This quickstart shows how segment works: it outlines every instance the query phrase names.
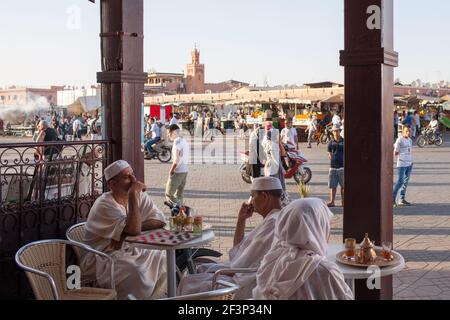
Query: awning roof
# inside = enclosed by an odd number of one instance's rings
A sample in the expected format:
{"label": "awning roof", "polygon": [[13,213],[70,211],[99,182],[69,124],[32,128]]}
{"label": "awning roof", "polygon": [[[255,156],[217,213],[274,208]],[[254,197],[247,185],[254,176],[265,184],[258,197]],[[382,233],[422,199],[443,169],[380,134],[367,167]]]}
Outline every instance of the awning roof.
{"label": "awning roof", "polygon": [[344,94],[339,94],[334,96],[333,96],[329,98],[323,100],[320,102],[324,103],[339,104],[344,103]]}
{"label": "awning roof", "polygon": [[281,104],[312,104],[312,101],[310,100],[297,99],[293,98],[295,99],[280,99],[279,102]]}
{"label": "awning roof", "polygon": [[101,102],[101,97],[99,96],[87,96],[85,97],[81,97],[77,99],[74,103],[68,106],[68,110],[69,114],[73,115],[77,115],[81,114],[85,112],[91,112],[97,110],[102,107]]}

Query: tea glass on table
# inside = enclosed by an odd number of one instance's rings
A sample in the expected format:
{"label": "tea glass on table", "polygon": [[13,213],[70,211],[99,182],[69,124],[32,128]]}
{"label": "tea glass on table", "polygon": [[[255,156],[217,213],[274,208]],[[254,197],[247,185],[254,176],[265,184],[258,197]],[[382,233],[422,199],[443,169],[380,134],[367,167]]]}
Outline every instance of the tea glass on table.
{"label": "tea glass on table", "polygon": [[346,239],[345,240],[345,257],[349,260],[351,260],[355,258],[356,254],[356,239],[352,238],[348,238]]}
{"label": "tea glass on table", "polygon": [[387,241],[383,241],[385,242],[382,242],[382,251],[384,259],[388,260],[388,261],[393,259],[392,252],[392,242]]}
{"label": "tea glass on table", "polygon": [[171,216],[169,219],[169,227],[170,231],[176,231],[176,218],[175,216]]}
{"label": "tea glass on table", "polygon": [[196,216],[194,219],[193,228],[193,232],[197,234],[200,233],[202,233],[203,229],[203,220],[201,216]]}

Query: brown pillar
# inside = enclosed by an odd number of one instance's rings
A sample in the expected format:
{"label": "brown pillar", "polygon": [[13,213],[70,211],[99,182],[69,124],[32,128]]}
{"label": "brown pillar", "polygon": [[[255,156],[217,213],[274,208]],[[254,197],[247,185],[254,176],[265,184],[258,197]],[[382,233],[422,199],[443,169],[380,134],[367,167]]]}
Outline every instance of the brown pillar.
{"label": "brown pillar", "polygon": [[112,142],[110,157],[111,162],[121,159],[126,160],[131,164],[138,179],[144,180],[144,159],[141,150],[141,128],[143,120],[141,107],[143,103],[144,84],[147,79],[147,74],[143,72],[143,0],[101,0],[101,29],[102,71],[97,74],[98,82],[102,84],[102,101],[105,109],[105,138]]}
{"label": "brown pillar", "polygon": [[[381,241],[393,241],[393,202],[392,198],[393,180],[393,70],[398,64],[398,55],[393,48],[393,0],[345,0],[345,50],[341,52],[341,65],[345,67],[345,135],[346,139],[345,160],[345,183],[344,238],[351,237],[361,241],[365,232],[371,237],[379,245]],[[356,299],[392,299],[392,277],[386,277],[381,280],[381,290],[369,290],[366,281],[356,281]]]}

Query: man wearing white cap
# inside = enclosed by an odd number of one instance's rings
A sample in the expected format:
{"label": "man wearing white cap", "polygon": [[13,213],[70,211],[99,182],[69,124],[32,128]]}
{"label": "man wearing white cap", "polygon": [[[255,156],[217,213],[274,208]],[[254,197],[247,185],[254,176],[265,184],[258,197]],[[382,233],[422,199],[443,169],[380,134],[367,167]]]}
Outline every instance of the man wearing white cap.
{"label": "man wearing white cap", "polygon": [[[164,252],[141,249],[131,246],[123,240],[128,236],[135,236],[144,231],[162,228],[165,226],[165,217],[145,192],[146,186],[135,178],[133,170],[126,161],[120,160],[107,167],[104,171],[104,176],[111,191],[98,198],[91,209],[87,221],[83,242],[92,247],[111,256],[114,260],[116,289],[118,294],[118,299],[126,299],[129,293],[140,299],[147,299],[162,293],[161,291],[166,285],[166,258]],[[88,278],[94,277],[101,286],[107,287],[110,283],[109,266],[107,261],[90,253],[85,253],[80,261],[84,276]]]}
{"label": "man wearing white cap", "polygon": [[[189,294],[207,291],[212,289],[212,279],[214,272],[220,269],[258,268],[264,256],[270,249],[274,236],[274,230],[279,211],[281,210],[281,203],[282,187],[279,179],[272,177],[264,177],[254,179],[251,190],[251,199],[248,203],[244,203],[239,211],[234,240],[234,246],[229,253],[229,262],[224,264],[207,264],[199,266],[198,270],[200,273],[183,278],[178,289],[180,294]],[[255,273],[245,274],[236,274],[233,276],[220,276],[221,280],[238,284],[240,288],[236,295],[236,299],[248,299],[252,297],[252,291],[256,286],[256,278]],[[251,218],[254,212],[257,212],[264,220],[258,225],[249,234],[245,235],[246,221]]]}

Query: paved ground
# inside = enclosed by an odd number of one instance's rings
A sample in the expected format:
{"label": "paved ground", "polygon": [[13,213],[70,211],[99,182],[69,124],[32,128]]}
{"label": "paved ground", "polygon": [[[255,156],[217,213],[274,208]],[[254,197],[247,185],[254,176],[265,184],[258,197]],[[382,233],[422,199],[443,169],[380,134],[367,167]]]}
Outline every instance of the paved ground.
{"label": "paved ground", "polygon": [[[415,204],[411,207],[395,209],[394,228],[394,248],[403,254],[407,262],[407,268],[394,277],[394,291],[396,299],[450,299],[450,142],[449,134],[443,148],[432,147],[421,149],[414,148],[415,165],[409,189],[409,200]],[[226,255],[231,246],[237,212],[242,202],[248,199],[249,187],[240,177],[238,172],[240,151],[245,149],[245,141],[228,137],[224,143],[220,138],[216,146],[220,151],[225,143],[232,152],[224,157],[216,151],[216,157],[211,156],[211,146],[207,147],[205,155],[198,154],[194,155],[185,195],[187,204],[195,209],[197,213],[203,215],[206,221],[213,224],[217,237],[211,246]],[[311,185],[311,196],[328,199],[327,179],[328,165],[325,147],[321,146],[311,150],[303,149],[313,172],[313,179]],[[146,162],[146,182],[155,201],[161,208],[164,200],[164,186],[170,166],[154,160]],[[332,243],[340,243],[342,239],[342,208],[336,208],[332,226]],[[288,190],[292,198],[300,198],[294,180],[288,182]],[[250,224],[250,228],[260,221],[255,217]],[[196,140],[196,149],[201,150],[203,145]],[[214,160],[215,164],[210,163]]]}

